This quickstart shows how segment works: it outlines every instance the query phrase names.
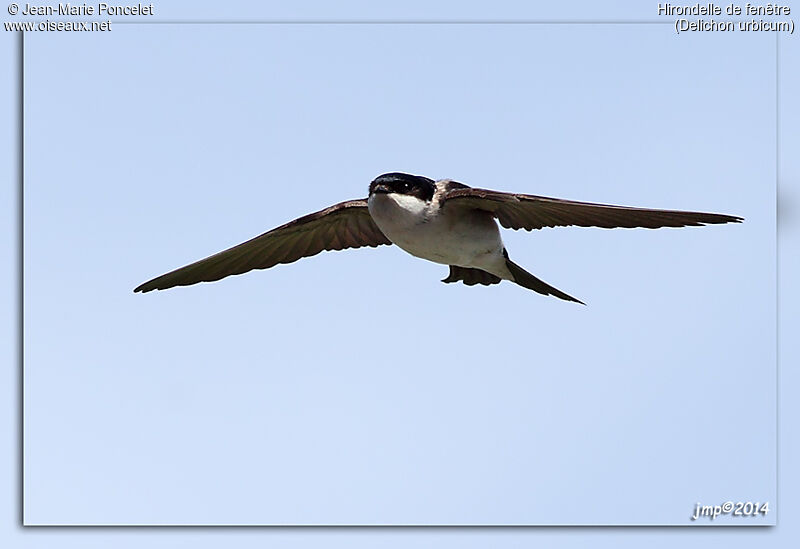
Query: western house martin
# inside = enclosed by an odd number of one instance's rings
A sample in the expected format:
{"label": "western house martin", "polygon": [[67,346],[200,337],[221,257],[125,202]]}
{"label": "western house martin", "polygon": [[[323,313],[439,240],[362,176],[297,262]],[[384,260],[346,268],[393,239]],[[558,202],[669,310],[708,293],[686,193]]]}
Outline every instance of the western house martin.
{"label": "western house martin", "polygon": [[450,283],[461,281],[468,285],[491,285],[507,280],[539,293],[582,304],[579,300],[547,284],[511,261],[502,241],[497,221],[505,228],[532,230],[547,227],[570,226],[612,228],[650,228],[695,226],[741,222],[743,218],[721,214],[639,208],[581,202],[475,188],[447,179],[435,181],[426,177],[395,172],[379,176],[370,184],[368,198],[342,202],[292,221],[236,246],[143,283],[133,292],[146,292],[213,281],[257,269],[264,269],[318,254],[322,251],[395,244],[413,256],[449,266],[449,275],[441,282]]}

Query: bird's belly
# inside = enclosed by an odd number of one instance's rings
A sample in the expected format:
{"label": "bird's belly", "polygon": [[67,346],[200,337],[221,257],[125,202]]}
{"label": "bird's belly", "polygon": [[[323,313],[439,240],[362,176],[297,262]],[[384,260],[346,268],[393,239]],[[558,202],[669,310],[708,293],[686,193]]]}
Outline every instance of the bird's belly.
{"label": "bird's belly", "polygon": [[482,212],[469,212],[443,211],[437,215],[426,216],[420,211],[410,211],[390,198],[383,200],[370,200],[369,207],[373,219],[387,238],[404,250],[414,256],[441,264],[483,268],[493,266],[502,255],[503,246],[497,225],[491,216]]}
{"label": "bird's belly", "polygon": [[476,266],[483,256],[491,255],[503,249],[498,240],[486,238],[486,234],[473,231],[458,232],[449,229],[436,222],[430,222],[392,236],[386,235],[397,245],[414,256],[447,265]]}

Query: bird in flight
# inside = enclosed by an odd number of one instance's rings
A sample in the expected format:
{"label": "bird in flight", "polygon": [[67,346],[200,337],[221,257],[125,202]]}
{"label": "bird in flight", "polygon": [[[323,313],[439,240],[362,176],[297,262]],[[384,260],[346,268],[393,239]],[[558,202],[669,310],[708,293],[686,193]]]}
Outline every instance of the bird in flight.
{"label": "bird in flight", "polygon": [[507,280],[539,293],[578,303],[583,302],[547,284],[511,261],[502,240],[497,222],[505,228],[529,230],[563,226],[614,228],[650,228],[695,226],[741,222],[743,218],[721,214],[639,208],[581,202],[475,188],[447,179],[435,181],[423,176],[395,172],[381,175],[370,183],[368,198],[342,202],[292,221],[236,246],[148,281],[135,288],[134,292],[146,292],[213,281],[257,269],[264,269],[318,254],[322,251],[395,244],[413,256],[449,266],[449,275],[441,282],[491,285]]}

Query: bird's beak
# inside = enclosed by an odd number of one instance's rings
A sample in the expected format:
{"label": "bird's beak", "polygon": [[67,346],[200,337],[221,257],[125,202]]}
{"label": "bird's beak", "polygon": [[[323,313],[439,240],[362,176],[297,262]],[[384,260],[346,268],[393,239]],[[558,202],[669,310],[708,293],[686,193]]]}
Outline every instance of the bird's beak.
{"label": "bird's beak", "polygon": [[387,194],[391,192],[389,187],[387,185],[380,183],[373,183],[370,190],[370,194]]}

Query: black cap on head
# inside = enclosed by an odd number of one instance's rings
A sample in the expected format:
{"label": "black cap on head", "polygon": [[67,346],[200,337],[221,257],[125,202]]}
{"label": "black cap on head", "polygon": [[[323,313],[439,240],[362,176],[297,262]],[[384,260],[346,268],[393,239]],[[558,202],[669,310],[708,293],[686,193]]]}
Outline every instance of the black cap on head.
{"label": "black cap on head", "polygon": [[435,191],[435,183],[432,179],[422,176],[408,174],[400,172],[391,172],[379,176],[370,184],[369,191],[370,195],[375,194],[389,194],[393,193],[416,196],[421,199],[427,201],[431,200]]}

